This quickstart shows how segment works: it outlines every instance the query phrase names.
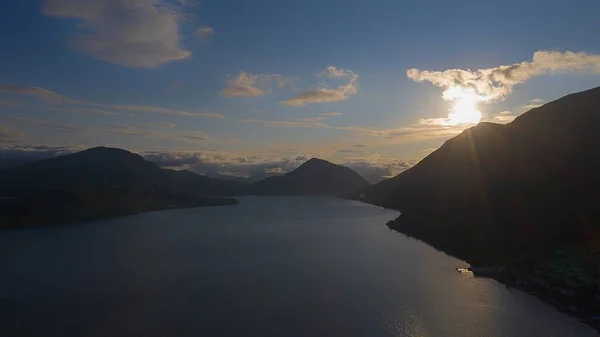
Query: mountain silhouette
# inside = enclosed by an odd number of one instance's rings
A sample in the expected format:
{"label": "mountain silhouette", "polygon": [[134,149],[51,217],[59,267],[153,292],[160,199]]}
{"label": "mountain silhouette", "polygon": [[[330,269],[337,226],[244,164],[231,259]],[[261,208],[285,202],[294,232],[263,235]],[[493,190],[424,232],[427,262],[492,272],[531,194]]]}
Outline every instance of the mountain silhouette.
{"label": "mountain silhouette", "polygon": [[135,154],[121,149],[102,147],[97,147],[83,151],[55,158],[47,159],[0,171],[0,227],[14,227],[63,223],[170,208],[228,205],[237,203],[236,199],[220,198],[211,198],[239,194],[243,185],[235,182],[213,179],[185,171],[178,171],[163,169]]}
{"label": "mountain silhouette", "polygon": [[263,195],[341,195],[360,188],[371,185],[364,178],[350,168],[334,164],[321,159],[313,158],[304,163],[295,170],[284,175],[275,177],[271,177],[254,183],[249,186],[246,192],[248,194]]}
{"label": "mountain silhouette", "polygon": [[573,94],[531,110],[506,125],[480,123],[448,141],[412,168],[393,178],[350,194],[346,197],[399,210],[403,213],[394,225],[403,232],[421,239],[470,262],[488,263],[519,255],[542,254],[554,247],[568,243],[578,244],[591,242],[599,237],[600,219],[600,126],[600,87],[579,93]]}
{"label": "mountain silhouette", "polygon": [[101,186],[114,185],[124,187],[150,187],[154,185],[160,186],[174,192],[193,193],[204,196],[226,196],[238,194],[243,184],[233,182],[209,178],[186,171],[179,171],[164,169],[138,155],[122,149],[103,147],[96,147],[84,151],[49,159],[34,162],[0,171],[0,195],[7,196],[22,197],[52,190],[70,188],[80,186]]}

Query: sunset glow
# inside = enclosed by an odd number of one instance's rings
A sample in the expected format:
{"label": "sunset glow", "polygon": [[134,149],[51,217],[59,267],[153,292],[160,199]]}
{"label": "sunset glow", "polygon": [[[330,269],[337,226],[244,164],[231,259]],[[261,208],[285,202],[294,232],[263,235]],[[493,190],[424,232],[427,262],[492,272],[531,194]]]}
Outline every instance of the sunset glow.
{"label": "sunset glow", "polygon": [[462,124],[476,124],[480,122],[482,115],[480,111],[476,108],[477,102],[485,100],[472,90],[471,90],[456,86],[449,89],[444,93],[444,99],[457,101],[449,114],[447,119],[445,119],[443,124],[452,126]]}

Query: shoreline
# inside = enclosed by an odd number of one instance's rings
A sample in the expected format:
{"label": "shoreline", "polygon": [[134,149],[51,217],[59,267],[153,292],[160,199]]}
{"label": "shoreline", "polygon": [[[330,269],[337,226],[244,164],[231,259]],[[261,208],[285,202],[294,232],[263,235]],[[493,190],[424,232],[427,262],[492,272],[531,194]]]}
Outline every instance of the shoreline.
{"label": "shoreline", "polygon": [[92,212],[85,214],[41,214],[19,213],[0,212],[0,230],[15,230],[24,229],[43,228],[67,225],[73,225],[97,220],[122,217],[159,211],[175,209],[184,209],[208,207],[231,206],[240,204],[237,199],[228,197],[215,197],[207,198],[203,197],[191,198],[184,196],[184,198],[174,198],[170,200],[166,200],[147,207],[127,209],[111,209],[104,213],[100,214]]}
{"label": "shoreline", "polygon": [[[461,257],[451,253],[439,246],[429,242],[424,238],[411,234],[410,231],[404,231],[399,220],[401,216],[388,222],[387,225],[390,229],[408,237],[418,240],[445,254],[462,260],[469,264],[469,268],[455,268],[456,272],[471,273],[475,277],[492,279],[510,288],[522,291],[541,300],[545,304],[549,305],[591,327],[600,335],[600,308],[598,305],[600,299],[598,295],[587,302],[581,303],[573,296],[569,296],[568,290],[563,289],[548,281],[543,279],[539,281],[543,286],[534,282],[535,277],[519,269],[519,265],[515,263],[497,264],[489,265],[472,263],[469,258]],[[596,303],[592,303],[595,299]]]}

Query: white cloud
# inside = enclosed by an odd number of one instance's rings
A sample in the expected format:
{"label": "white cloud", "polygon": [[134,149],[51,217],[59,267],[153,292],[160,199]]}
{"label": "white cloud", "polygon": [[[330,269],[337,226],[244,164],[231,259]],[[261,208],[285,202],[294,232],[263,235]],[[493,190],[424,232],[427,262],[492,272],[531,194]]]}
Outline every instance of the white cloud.
{"label": "white cloud", "polygon": [[319,75],[323,76],[332,77],[351,77],[355,75],[353,71],[347,69],[339,68],[338,68],[334,66],[327,66]]}
{"label": "white cloud", "polygon": [[264,90],[271,91],[270,86],[271,82],[275,82],[276,86],[280,88],[286,85],[288,81],[285,77],[279,74],[251,74],[244,71],[240,71],[237,77],[228,81],[228,86],[219,93],[225,97],[254,97],[263,95],[267,92]]}
{"label": "white cloud", "polygon": [[166,63],[182,60],[189,58],[192,54],[180,46],[181,35],[180,28],[184,16],[181,3],[177,5],[167,0],[46,0],[43,9],[45,15],[54,17],[79,20],[76,28],[82,31],[71,40],[72,46],[93,58],[130,67],[156,67]]}
{"label": "white cloud", "polygon": [[200,27],[196,29],[196,36],[201,39],[206,39],[212,37],[214,34],[214,29],[211,27],[206,26],[204,27]]}
{"label": "white cloud", "polygon": [[358,82],[359,76],[350,70],[338,68],[329,65],[320,75],[336,78],[345,77],[350,77],[349,83],[340,85],[336,89],[324,88],[319,88],[310,90],[283,101],[280,102],[285,105],[297,107],[306,106],[307,104],[322,103],[330,103],[344,101],[348,99],[358,91]]}
{"label": "white cloud", "polygon": [[543,105],[545,101],[544,100],[539,98],[536,98],[531,100],[526,104],[522,105],[520,108],[523,112],[539,107]]}
{"label": "white cloud", "polygon": [[494,116],[494,120],[501,123],[508,123],[513,121],[517,116],[507,115],[497,115],[499,116]]}
{"label": "white cloud", "polygon": [[510,65],[503,65],[493,68],[472,71],[468,69],[450,69],[443,71],[433,71],[414,69],[407,69],[407,76],[418,82],[428,81],[435,85],[444,89],[443,99],[451,100],[464,96],[464,90],[472,91],[482,101],[489,101],[501,99],[512,92],[514,85],[522,83],[533,77],[543,75],[578,71],[600,73],[600,55],[588,54],[584,52],[577,53],[569,51],[563,53],[555,51],[538,51],[534,53],[532,61],[526,61]]}

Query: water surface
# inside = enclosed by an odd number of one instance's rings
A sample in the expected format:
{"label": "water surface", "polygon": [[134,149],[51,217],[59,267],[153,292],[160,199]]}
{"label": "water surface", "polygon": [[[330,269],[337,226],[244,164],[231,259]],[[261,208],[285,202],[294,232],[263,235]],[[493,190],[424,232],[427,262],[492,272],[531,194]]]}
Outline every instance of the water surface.
{"label": "water surface", "polygon": [[387,229],[385,222],[396,217],[396,212],[347,200],[313,197],[244,197],[238,206],[163,211],[55,228],[0,232],[0,324],[2,336],[121,336],[168,337],[227,336],[294,337],[411,336],[595,336],[592,329],[519,291],[509,289],[494,281],[457,273],[453,269],[466,264],[422,243]]}

